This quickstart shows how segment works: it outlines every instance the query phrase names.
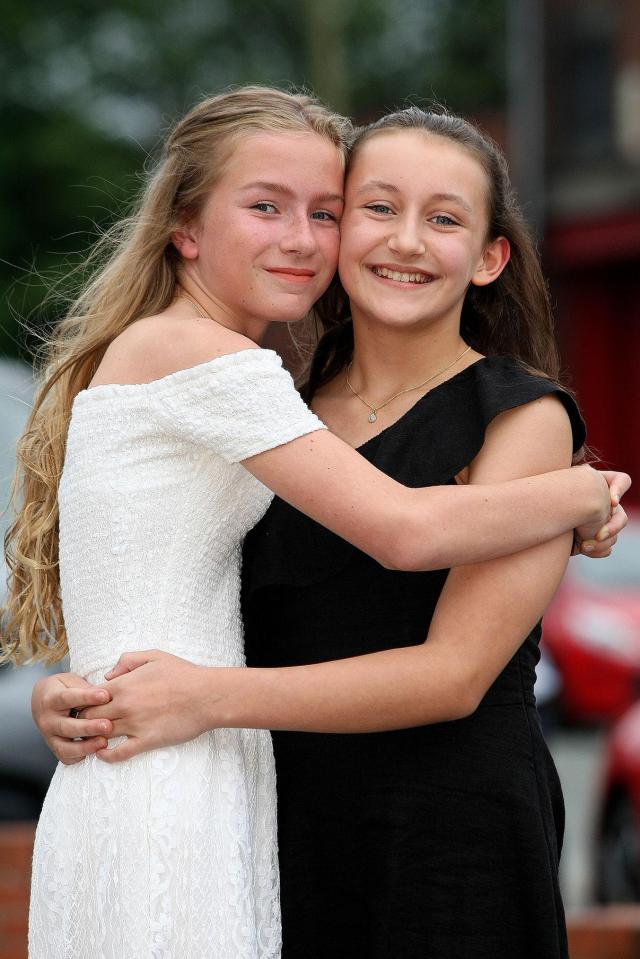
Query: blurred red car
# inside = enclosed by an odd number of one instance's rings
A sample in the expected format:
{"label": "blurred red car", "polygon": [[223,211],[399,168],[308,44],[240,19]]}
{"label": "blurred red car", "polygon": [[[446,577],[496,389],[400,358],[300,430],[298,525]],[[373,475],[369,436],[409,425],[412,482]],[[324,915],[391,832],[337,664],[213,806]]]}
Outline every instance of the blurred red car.
{"label": "blurred red car", "polygon": [[640,515],[634,514],[610,557],[603,560],[594,560],[581,556],[572,558],[563,582],[545,616],[543,626],[543,657],[548,657],[560,675],[560,704],[562,715],[569,720],[584,722],[615,721],[640,698]]}
{"label": "blurred red car", "polygon": [[603,787],[597,824],[596,843],[596,883],[595,894],[598,902],[640,902],[640,703],[636,703],[614,727],[608,739],[606,748]]}

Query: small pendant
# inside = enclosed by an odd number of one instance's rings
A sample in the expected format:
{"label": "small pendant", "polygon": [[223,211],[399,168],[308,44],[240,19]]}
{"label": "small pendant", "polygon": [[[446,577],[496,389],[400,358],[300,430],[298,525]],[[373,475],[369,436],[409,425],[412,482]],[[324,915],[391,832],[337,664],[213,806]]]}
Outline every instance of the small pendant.
{"label": "small pendant", "polygon": [[377,414],[375,410],[372,410],[368,417],[368,422],[372,423],[376,422],[377,418]]}

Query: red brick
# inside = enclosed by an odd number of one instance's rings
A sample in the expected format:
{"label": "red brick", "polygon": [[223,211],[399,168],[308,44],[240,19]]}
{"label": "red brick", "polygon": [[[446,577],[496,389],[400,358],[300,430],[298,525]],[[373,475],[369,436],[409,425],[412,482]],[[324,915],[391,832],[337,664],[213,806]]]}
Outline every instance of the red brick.
{"label": "red brick", "polygon": [[[0,930],[3,942],[6,935],[10,934],[21,935],[24,939],[28,925],[28,903],[20,906],[15,904],[12,909],[0,910]],[[0,946],[0,956],[2,955]]]}
{"label": "red brick", "polygon": [[0,959],[27,959],[27,936],[29,889],[32,851],[35,828],[34,823],[0,823]]}
{"label": "red brick", "polygon": [[24,935],[10,934],[6,936],[3,935],[0,945],[0,959],[27,959],[27,947]]}
{"label": "red brick", "polygon": [[568,915],[569,947],[571,959],[640,959],[640,906],[610,906],[586,910]]}

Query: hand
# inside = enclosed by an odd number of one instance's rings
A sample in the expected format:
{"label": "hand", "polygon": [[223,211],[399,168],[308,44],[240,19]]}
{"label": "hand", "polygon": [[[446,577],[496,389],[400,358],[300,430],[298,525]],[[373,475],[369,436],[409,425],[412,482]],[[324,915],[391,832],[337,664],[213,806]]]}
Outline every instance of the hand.
{"label": "hand", "polygon": [[573,555],[581,553],[592,558],[603,558],[609,556],[617,540],[618,535],[627,524],[628,520],[627,514],[620,504],[621,499],[631,485],[631,479],[627,474],[614,471],[599,471],[608,486],[611,506],[610,514],[604,526],[599,528],[592,526],[586,526],[576,529],[574,542]]}
{"label": "hand", "polygon": [[[34,685],[31,702],[33,718],[48,746],[60,762],[68,765],[77,763],[107,746],[107,737],[111,732],[111,723],[105,719],[90,721],[84,718],[75,718],[70,715],[70,710],[80,710],[89,706],[106,703],[109,698],[108,692],[90,684],[81,677],[72,673],[63,673],[42,678]],[[78,737],[85,737],[77,741]]]}
{"label": "hand", "polygon": [[[105,675],[107,682],[103,688],[108,689],[111,701],[106,705],[85,710],[82,717],[92,720],[110,719],[114,736],[128,736],[127,740],[111,749],[102,750],[98,755],[104,762],[115,763],[149,750],[188,741],[203,733],[208,728],[204,714],[204,704],[211,699],[211,692],[206,688],[207,668],[194,665],[186,660],[157,650],[123,654],[114,669]],[[221,668],[215,671],[221,676],[229,670]]]}

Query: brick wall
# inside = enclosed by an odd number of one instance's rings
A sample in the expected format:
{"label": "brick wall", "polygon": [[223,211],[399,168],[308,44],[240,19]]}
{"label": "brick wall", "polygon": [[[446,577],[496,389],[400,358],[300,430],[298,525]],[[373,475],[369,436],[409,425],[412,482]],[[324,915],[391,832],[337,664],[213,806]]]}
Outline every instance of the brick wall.
{"label": "brick wall", "polygon": [[0,823],[0,959],[27,959],[27,925],[30,867],[35,825],[31,823]]}

